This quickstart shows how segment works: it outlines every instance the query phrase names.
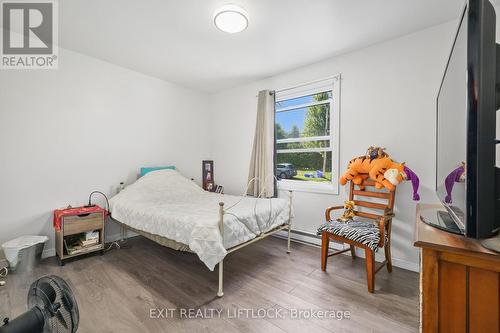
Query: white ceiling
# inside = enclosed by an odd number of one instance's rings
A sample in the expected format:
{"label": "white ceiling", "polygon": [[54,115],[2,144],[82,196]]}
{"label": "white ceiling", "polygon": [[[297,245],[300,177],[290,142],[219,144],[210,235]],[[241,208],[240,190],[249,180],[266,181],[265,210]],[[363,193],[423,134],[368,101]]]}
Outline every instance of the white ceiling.
{"label": "white ceiling", "polygon": [[[454,0],[222,0],[60,0],[60,38],[61,46],[153,76],[189,87],[209,92],[213,92],[270,76],[356,49],[413,32],[457,18],[464,1]],[[217,7],[226,3],[239,4],[248,11],[250,18],[249,29],[239,34],[231,35],[220,32],[212,23],[212,14]]]}

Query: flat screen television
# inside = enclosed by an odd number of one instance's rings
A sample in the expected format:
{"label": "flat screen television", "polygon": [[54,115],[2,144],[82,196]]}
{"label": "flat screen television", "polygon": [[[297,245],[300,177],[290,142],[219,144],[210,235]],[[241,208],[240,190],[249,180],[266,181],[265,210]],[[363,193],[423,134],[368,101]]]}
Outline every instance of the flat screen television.
{"label": "flat screen television", "polygon": [[436,212],[434,219],[422,216],[424,221],[446,230],[462,234],[472,238],[488,238],[495,234],[500,226],[498,210],[500,203],[498,199],[498,169],[495,165],[496,161],[496,144],[497,74],[500,64],[497,60],[496,27],[496,17],[494,8],[488,0],[468,0],[461,15],[459,25],[437,97],[437,125],[436,192],[444,208]]}

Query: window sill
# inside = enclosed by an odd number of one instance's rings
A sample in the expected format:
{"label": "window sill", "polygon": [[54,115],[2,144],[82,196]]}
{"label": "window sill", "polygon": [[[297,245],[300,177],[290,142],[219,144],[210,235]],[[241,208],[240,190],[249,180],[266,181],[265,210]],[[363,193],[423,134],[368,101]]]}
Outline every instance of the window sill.
{"label": "window sill", "polygon": [[287,191],[291,191],[315,193],[328,194],[338,195],[339,193],[338,185],[328,182],[323,183],[292,180],[280,180],[277,182],[278,186],[278,190]]}

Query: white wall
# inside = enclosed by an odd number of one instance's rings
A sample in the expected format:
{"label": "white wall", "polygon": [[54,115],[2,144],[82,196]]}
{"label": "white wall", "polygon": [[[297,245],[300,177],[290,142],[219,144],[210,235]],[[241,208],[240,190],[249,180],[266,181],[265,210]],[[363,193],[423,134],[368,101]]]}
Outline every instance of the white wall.
{"label": "white wall", "polygon": [[[214,126],[220,130],[214,132],[213,153],[217,180],[225,186],[227,192],[242,193],[245,187],[252,146],[256,116],[256,95],[259,90],[283,88],[340,73],[342,74],[341,99],[340,165],[342,172],[352,157],[362,155],[370,145],[384,146],[394,159],[406,162],[420,177],[422,202],[434,201],[435,165],[435,101],[454,33],[456,24],[449,23],[324,61],[264,80],[216,94],[213,98],[214,108]],[[411,184],[407,182],[397,188],[396,217],[393,223],[393,256],[395,264],[417,270],[418,252],[413,246],[415,218],[415,204],[412,200]],[[294,199],[296,216],[294,223],[297,230],[313,233],[324,218],[324,211],[327,206],[342,203],[346,198],[346,189],[341,188],[339,196],[309,193],[294,193]]]}
{"label": "white wall", "polygon": [[[46,249],[54,249],[52,221],[52,209],[67,206],[84,204],[92,190],[100,190],[108,194],[115,193],[120,181],[132,182],[136,177],[140,167],[173,163],[187,176],[199,178],[202,158],[210,158],[207,101],[207,95],[190,90],[92,58],[62,49],[59,56],[60,62],[58,70],[0,71],[0,243],[23,234],[43,234],[51,236]],[[109,228],[107,234],[119,233],[116,228]]]}

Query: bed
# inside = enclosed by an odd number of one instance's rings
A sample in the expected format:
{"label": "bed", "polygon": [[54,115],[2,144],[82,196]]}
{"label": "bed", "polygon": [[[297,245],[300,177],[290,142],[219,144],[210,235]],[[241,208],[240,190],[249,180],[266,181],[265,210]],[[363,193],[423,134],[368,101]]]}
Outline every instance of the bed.
{"label": "bed", "polygon": [[176,250],[194,252],[211,271],[218,265],[219,272],[219,285],[217,296],[223,296],[223,260],[226,255],[256,241],[283,230],[288,230],[287,252],[290,253],[290,235],[292,216],[292,193],[289,191],[289,199],[274,198],[268,199],[227,195],[204,191],[201,187],[175,170],[159,170],[148,173],[127,187],[109,201],[112,219],[124,226],[160,244]]}

